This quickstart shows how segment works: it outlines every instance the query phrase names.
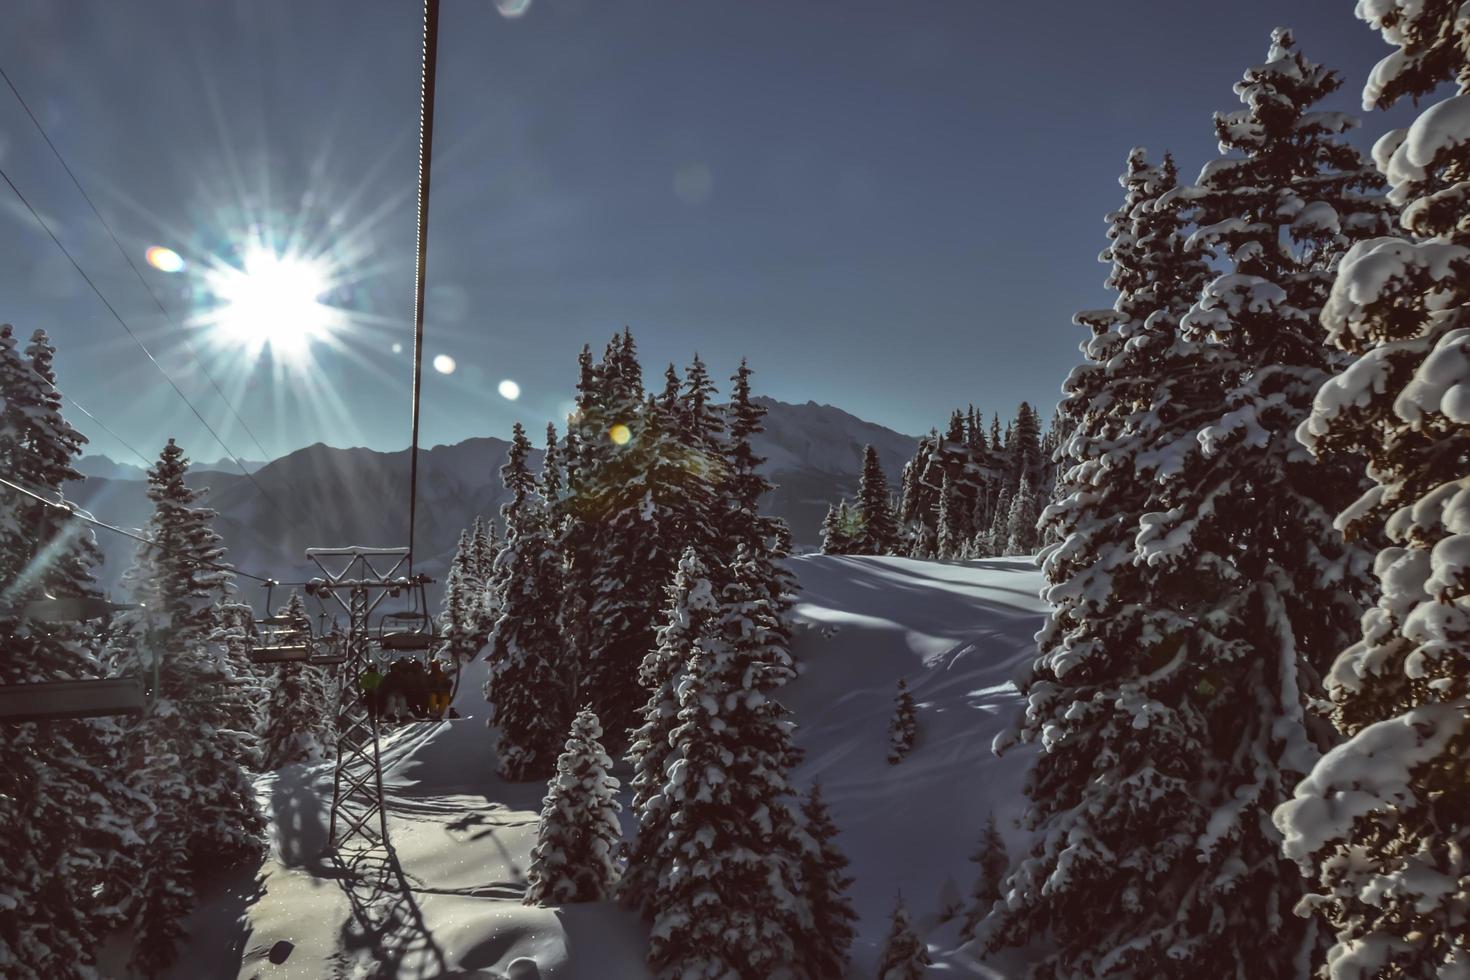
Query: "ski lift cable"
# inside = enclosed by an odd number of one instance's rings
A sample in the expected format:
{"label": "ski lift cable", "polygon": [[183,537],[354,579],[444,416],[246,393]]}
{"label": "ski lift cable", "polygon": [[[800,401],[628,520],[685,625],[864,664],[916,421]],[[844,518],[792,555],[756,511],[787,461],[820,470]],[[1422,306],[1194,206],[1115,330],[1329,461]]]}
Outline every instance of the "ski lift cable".
{"label": "ski lift cable", "polygon": [[189,354],[214,389],[221,401],[225,404],[264,458],[269,460],[270,456],[247,422],[225,393],[217,380],[200,356],[184,330],[175,320],[122,244],[114,231],[61,153],[4,68],[0,65],[0,75],[76,189],[106,232],[115,247],[161,313],[175,329]]}
{"label": "ski lift cable", "polygon": [[245,477],[271,505],[282,519],[286,520],[285,513],[272,495],[257,481],[249,470],[187,396],[177,382],[126,322],[46,222],[19,189],[1,166],[0,176],[43,230],[68,260],[77,273],[87,284],[112,316],[123,328],[164,377],[169,384],[189,408],[192,413],[241,470]]}
{"label": "ski lift cable", "polygon": [[155,540],[112,524],[102,521],[71,505],[49,499],[43,495],[16,483],[4,477],[0,477],[0,485],[34,500],[46,506],[92,526],[124,536],[154,549],[165,555],[182,558],[207,568],[226,572],[276,587],[298,585],[307,583],[281,583],[267,577],[255,575],[225,564],[180,555],[171,551]]}
{"label": "ski lift cable", "polygon": [[99,418],[45,377],[39,378],[62,398],[99,426],[104,431],[140,460],[145,470],[151,467],[153,463]]}
{"label": "ski lift cable", "polygon": [[417,486],[420,427],[427,247],[437,54],[440,0],[425,0],[420,88],[420,130],[418,164],[413,366],[411,423],[409,510],[409,574],[412,578],[416,523]]}

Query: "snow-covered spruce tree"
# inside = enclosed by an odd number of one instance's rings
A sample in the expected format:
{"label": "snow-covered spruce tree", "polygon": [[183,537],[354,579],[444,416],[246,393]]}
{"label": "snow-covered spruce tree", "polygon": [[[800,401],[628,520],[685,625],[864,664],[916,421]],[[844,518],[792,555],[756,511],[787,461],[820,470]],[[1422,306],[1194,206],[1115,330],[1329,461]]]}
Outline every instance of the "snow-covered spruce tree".
{"label": "snow-covered spruce tree", "polygon": [[1005,485],[999,493],[988,532],[984,536],[984,549],[987,555],[995,556],[1004,555],[1009,536],[1009,517],[1013,501],[1013,488]]}
{"label": "snow-covered spruce tree", "polygon": [[821,526],[821,554],[840,554],[843,545],[841,525],[839,523],[839,514],[837,505],[829,505],[828,509]]}
{"label": "snow-covered spruce tree", "polygon": [[800,895],[801,840],[787,774],[797,758],[786,711],[773,693],[795,674],[788,653],[773,645],[761,624],[763,600],[759,579],[739,557],[721,600],[719,622],[714,634],[700,638],[679,687],[680,710],[663,792],[669,804],[669,830],[660,849],[648,965],[659,978],[767,976],[794,962],[812,919]]}
{"label": "snow-covered spruce tree", "polygon": [[[632,336],[626,332],[612,339],[600,364],[586,364],[578,393],[578,412],[570,424],[578,443],[578,489],[569,499],[569,522],[563,539],[568,609],[585,610],[584,615],[562,617],[570,632],[584,631],[580,656],[580,686],[603,723],[609,747],[620,752],[647,694],[638,685],[638,668],[653,644],[665,597],[664,588],[675,571],[685,532],[684,509],[671,478],[677,467],[667,453],[676,441],[660,424],[657,398],[646,401]],[[704,405],[702,393],[690,399]]]}
{"label": "snow-covered spruce tree", "polygon": [[857,506],[860,524],[858,536],[854,544],[856,553],[871,555],[888,555],[896,548],[898,541],[897,523],[889,496],[888,484],[875,448],[868,444],[864,450],[863,468],[861,472]]}
{"label": "snow-covered spruce tree", "polygon": [[847,893],[854,880],[846,872],[849,862],[834,841],[838,831],[821,792],[820,783],[814,783],[800,805],[803,822],[803,852],[800,868],[802,897],[811,914],[811,926],[800,946],[798,963],[803,975],[811,978],[840,977],[845,975],[857,917]]}
{"label": "snow-covered spruce tree", "polygon": [[479,645],[483,648],[498,616],[498,611],[495,605],[494,565],[500,549],[500,543],[495,522],[477,515],[471,530],[471,561],[478,605],[479,627]]}
{"label": "snow-covered spruce tree", "polygon": [[1155,480],[1177,459],[1219,397],[1213,362],[1177,335],[1177,324],[1209,276],[1200,245],[1187,239],[1179,211],[1158,203],[1177,186],[1177,173],[1168,157],[1161,168],[1148,165],[1143,149],[1132,150],[1121,183],[1125,190],[1123,205],[1109,216],[1109,244],[1099,258],[1112,267],[1106,285],[1118,294],[1113,309],[1084,311],[1075,320],[1090,331],[1081,348],[1085,359],[1066,380],[1060,410],[1070,424],[1063,498],[1043,513],[1043,525],[1057,528],[1061,542],[1041,552],[1051,616],[1038,637],[1040,655],[1024,688],[1027,704],[1016,733],[997,740],[997,752],[1013,738],[1042,743],[1027,780],[1027,823],[1038,832],[1033,851],[1012,868],[1000,890],[1009,900],[976,926],[991,950],[1044,940],[1056,950],[1039,965],[1038,976],[1176,975],[1168,949],[1189,950],[1212,913],[1201,905],[1176,918],[1195,881],[1178,871],[1195,865],[1193,847],[1210,814],[1193,796],[1206,751],[1205,711],[1215,703],[1203,688],[1208,665],[1190,663],[1188,633],[1195,628],[1194,610],[1209,603],[1211,595],[1172,596],[1156,570],[1135,560],[1139,521],[1158,506]]}
{"label": "snow-covered spruce tree", "polygon": [[1347,536],[1385,545],[1375,561],[1380,597],[1361,619],[1361,637],[1339,655],[1327,678],[1332,721],[1348,740],[1323,757],[1274,815],[1291,856],[1312,882],[1297,912],[1322,915],[1335,934],[1318,976],[1339,980],[1470,977],[1470,649],[1470,415],[1464,394],[1470,387],[1470,10],[1454,0],[1359,3],[1358,14],[1397,48],[1371,74],[1363,94],[1365,108],[1385,107],[1404,97],[1429,96],[1444,82],[1457,82],[1457,92],[1421,112],[1408,129],[1389,132],[1374,147],[1375,160],[1391,184],[1405,237],[1377,239],[1357,244],[1343,260],[1321,320],[1334,344],[1358,359],[1323,387],[1298,437],[1321,458],[1363,453],[1375,485],[1337,518]]}
{"label": "snow-covered spruce tree", "polygon": [[1041,425],[1039,416],[1029,403],[1023,401],[1018,407],[1011,438],[1006,444],[1008,459],[1010,481],[1017,484],[1028,481],[1034,484],[1042,478],[1045,462],[1041,444]]}
{"label": "snow-covered spruce tree", "polygon": [[890,930],[882,948],[877,969],[877,977],[881,980],[921,980],[932,961],[928,954],[926,946],[914,930],[901,894],[895,903]]}
{"label": "snow-covered spruce tree", "polygon": [[135,788],[152,801],[157,815],[141,832],[146,859],[135,887],[132,968],[150,976],[171,962],[183,933],[182,919],[194,905],[194,878],[201,872],[255,861],[261,854],[263,822],[246,769],[258,760],[252,706],[260,697],[253,680],[233,674],[228,661],[209,647],[230,573],[214,568],[224,559],[224,548],[210,524],[215,512],[196,505],[203,492],[185,484],[188,462],[179,446],[171,439],[148,474],[148,496],[155,510],[144,530],[157,547],[143,546],[123,580],[124,587],[147,608],[129,615],[130,632],[122,639],[119,657],[127,670],[148,674],[158,657],[158,683],[152,708],[128,731],[132,753],[130,778]]}
{"label": "snow-covered spruce tree", "polygon": [[[261,745],[261,766],[263,770],[274,770],[293,763],[317,761],[325,755],[325,748],[320,739],[322,716],[326,709],[324,692],[318,676],[319,669],[292,662],[280,665],[267,683],[267,698]],[[298,618],[309,622],[306,607],[299,593],[293,590],[286,604],[277,612],[278,616]]]}
{"label": "snow-covered spruce tree", "polygon": [[446,578],[439,628],[443,651],[456,662],[468,662],[476,657],[484,643],[482,632],[486,611],[485,588],[476,565],[475,542],[472,531],[468,529],[462,532]]}
{"label": "snow-covered spruce tree", "polygon": [[500,777],[513,781],[547,779],[554,769],[560,744],[569,725],[573,693],[559,625],[561,567],[548,528],[547,511],[528,465],[531,445],[522,426],[517,422],[501,475],[513,498],[501,509],[506,526],[506,542],[497,559],[496,577],[500,615],[489,643],[490,678],[486,683],[486,696],[492,707],[491,723],[499,730],[496,745]]}
{"label": "snow-covered spruce tree", "polygon": [[980,924],[991,912],[995,903],[1001,896],[1000,888],[1005,876],[1009,862],[1007,852],[997,829],[994,814],[990,813],[987,818],[977,849],[969,858],[976,866],[976,878],[962,931],[963,936],[974,937]]}
{"label": "snow-covered spruce tree", "polygon": [[1039,501],[1029,481],[1022,479],[1011,502],[1007,519],[1007,535],[1004,554],[1013,556],[1033,554],[1036,550],[1039,536],[1037,526],[1040,513]]}
{"label": "snow-covered spruce tree", "polygon": [[[137,826],[148,819],[149,807],[123,784],[118,760],[121,741],[115,724],[102,719],[8,725],[0,739],[0,915],[0,974],[22,980],[92,977],[91,965],[104,934],[118,922],[109,909],[127,892],[116,884],[137,876]],[[36,502],[7,490],[0,492],[0,611],[0,685],[101,677],[95,632],[85,624],[23,625],[10,611],[42,595],[77,596],[97,594],[91,571],[100,556],[90,533],[80,523],[68,523]],[[0,326],[0,469],[7,477],[57,501],[65,482],[82,479],[72,463],[86,441],[61,415],[61,398],[54,388],[53,349],[43,332],[34,336],[24,358],[18,353],[11,325]]]}
{"label": "snow-covered spruce tree", "polygon": [[916,706],[905,679],[900,678],[897,685],[897,692],[895,698],[895,709],[889,725],[890,747],[888,758],[890,764],[898,764],[913,748],[918,732]]}
{"label": "snow-covered spruce tree", "polygon": [[966,538],[962,521],[964,512],[956,492],[956,486],[946,471],[942,478],[937,524],[938,528],[936,557],[940,559],[951,559],[959,557],[959,553]]}
{"label": "snow-covered spruce tree", "polygon": [[666,620],[658,635],[658,645],[642,662],[639,681],[650,694],[641,714],[642,724],[633,734],[627,756],[635,771],[631,783],[635,793],[629,807],[638,820],[634,838],[626,849],[626,868],[618,891],[621,901],[651,918],[660,865],[660,848],[668,832],[670,800],[663,793],[667,765],[672,755],[670,736],[678,724],[679,701],[678,685],[696,645],[719,606],[704,566],[692,547],[686,549],[669,590]]}
{"label": "snow-covered spruce tree", "polygon": [[600,741],[603,732],[595,714],[585,709],[577,714],[543,802],[536,844],[532,851],[525,905],[547,905],[596,901],[608,898],[618,877],[617,851],[621,833],[618,817],[621,807],[616,798],[619,782],[609,774],[612,764]]}
{"label": "snow-covered spruce tree", "polygon": [[[1010,899],[996,930],[1015,943],[1049,930],[1058,952],[1042,968],[1096,975],[1220,976],[1250,963],[1252,976],[1301,977],[1317,940],[1289,911],[1302,891],[1299,876],[1279,855],[1269,813],[1310,766],[1320,737],[1308,727],[1303,707],[1333,646],[1344,638],[1362,590],[1363,557],[1342,543],[1329,519],[1337,502],[1357,492],[1350,470],[1313,466],[1292,435],[1327,367],[1327,354],[1314,327],[1337,258],[1355,236],[1371,233],[1381,218],[1371,176],[1337,135],[1349,122],[1338,114],[1307,111],[1337,83],[1277,32],[1266,62],[1236,88],[1248,109],[1217,117],[1217,133],[1231,156],[1205,166],[1198,188],[1164,193],[1158,205],[1140,201],[1132,214],[1167,219],[1173,205],[1192,205],[1203,226],[1191,244],[1211,243],[1234,268],[1208,284],[1171,342],[1169,285],[1185,277],[1161,273],[1150,234],[1136,220],[1121,243],[1127,280],[1115,317],[1098,319],[1097,360],[1118,344],[1102,371],[1083,374],[1100,421],[1083,414],[1069,450],[1071,492],[1047,519],[1068,521],[1074,529],[1046,558],[1053,617],[1041,634],[1042,655],[1029,688],[1023,736],[1041,741],[1044,749],[1028,788],[1034,821],[1044,829],[1032,856],[1020,862],[1004,889]],[[1156,246],[1179,236],[1165,222]]]}

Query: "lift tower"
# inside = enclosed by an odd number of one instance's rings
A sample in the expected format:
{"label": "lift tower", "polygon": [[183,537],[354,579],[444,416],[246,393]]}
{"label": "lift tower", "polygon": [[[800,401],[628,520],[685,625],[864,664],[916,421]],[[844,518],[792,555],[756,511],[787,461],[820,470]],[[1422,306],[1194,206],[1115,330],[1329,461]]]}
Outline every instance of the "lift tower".
{"label": "lift tower", "polygon": [[421,595],[428,577],[408,574],[409,548],[309,548],[306,553],[323,574],[306,584],[306,591],[320,599],[335,601],[349,617],[337,720],[337,753],[329,833],[333,846],[340,849],[355,837],[362,837],[369,847],[388,847],[388,835],[383,804],[377,716],[365,706],[357,681],[373,660],[373,645],[391,646],[392,650],[429,649],[433,635],[425,631],[406,631],[375,638],[369,620],[386,598]]}

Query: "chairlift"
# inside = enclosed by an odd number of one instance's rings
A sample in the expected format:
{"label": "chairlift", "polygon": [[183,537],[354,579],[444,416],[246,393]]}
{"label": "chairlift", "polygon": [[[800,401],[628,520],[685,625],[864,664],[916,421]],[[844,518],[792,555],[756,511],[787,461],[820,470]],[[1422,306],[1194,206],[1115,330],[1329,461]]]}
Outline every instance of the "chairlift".
{"label": "chairlift", "polygon": [[[142,714],[147,708],[152,692],[157,688],[157,659],[155,655],[153,683],[145,684],[144,678],[136,674],[110,678],[35,682],[0,685],[0,724]],[[77,622],[107,617],[116,612],[143,608],[135,604],[114,603],[94,596],[60,597],[45,596],[27,603],[19,609],[3,612],[7,618],[13,616],[20,622]]]}
{"label": "chairlift", "polygon": [[408,609],[382,614],[376,640],[379,649],[386,655],[397,653],[425,653],[433,648],[436,639],[433,618],[429,612],[424,578],[420,576],[406,586],[410,593],[410,605]]}

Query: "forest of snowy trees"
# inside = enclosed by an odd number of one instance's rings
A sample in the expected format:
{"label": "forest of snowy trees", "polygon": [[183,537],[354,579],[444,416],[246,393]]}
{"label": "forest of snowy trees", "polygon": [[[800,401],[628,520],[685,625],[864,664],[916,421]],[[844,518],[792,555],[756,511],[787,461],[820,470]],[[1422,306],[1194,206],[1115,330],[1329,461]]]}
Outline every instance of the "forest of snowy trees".
{"label": "forest of snowy trees", "polygon": [[1056,454],[1062,440],[1061,418],[1055,418],[1044,431],[1037,411],[1024,401],[1002,431],[998,416],[993,416],[988,430],[973,406],[952,413],[945,431],[934,430],[920,440],[914,457],[905,464],[896,501],[872,447],[866,447],[857,500],[843,500],[830,507],[823,525],[823,554],[873,554],[947,560],[1034,554],[1042,540],[1037,524],[1041,511],[1053,497],[1058,473]]}
{"label": "forest of snowy trees", "polygon": [[[975,886],[953,914],[977,956],[1026,949],[1035,977],[1466,980],[1470,968],[1470,6],[1459,0],[1360,0],[1357,13],[1393,47],[1363,88],[1366,109],[1424,100],[1411,126],[1382,135],[1366,158],[1344,137],[1359,121],[1317,106],[1344,83],[1282,28],[1233,89],[1241,106],[1213,117],[1219,152],[1190,184],[1171,155],[1129,152],[1106,234],[1112,308],[1077,313],[1087,336],[1050,423],[1027,402],[1005,428],[968,407],[919,442],[895,492],[869,446],[856,499],[834,504],[824,525],[824,552],[951,560],[1037,554],[1049,609],[1015,723],[994,748],[1037,747],[1026,781],[1028,849],[1011,858],[990,815],[971,854],[934,854]],[[538,473],[531,436],[518,423],[500,475],[510,495],[499,516],[464,529],[446,579],[437,642],[455,660],[487,659],[486,700],[502,779],[547,784],[524,901],[541,905],[616,899],[648,924],[647,964],[657,977],[842,977],[855,934],[850,875],[821,786],[792,782],[801,754],[781,691],[792,679],[790,533],[760,508],[770,490],[753,443],[764,416],[743,361],[724,401],[701,358],[646,388],[631,331],[579,357],[575,409],[562,432],[548,426]],[[131,970],[153,977],[174,961],[204,872],[258,864],[266,849],[255,774],[329,755],[344,678],[294,665],[262,670],[246,654],[250,616],[182,447],[169,439],[146,476],[151,513],[123,587],[142,607],[93,623],[38,624],[17,611],[41,596],[98,596],[93,533],[54,504],[14,492],[0,496],[0,684],[131,675],[150,678],[150,706],[141,716],[7,725],[0,740],[0,975],[26,980],[89,977],[108,936],[131,936]],[[38,330],[23,349],[9,324],[0,328],[0,473],[48,501],[61,502],[86,439],[63,416],[51,342]],[[886,979],[922,977],[932,958],[901,894],[877,966]],[[899,679],[888,734],[893,771],[913,765],[926,739],[908,680]],[[303,598],[288,594],[280,614],[303,616]]]}

